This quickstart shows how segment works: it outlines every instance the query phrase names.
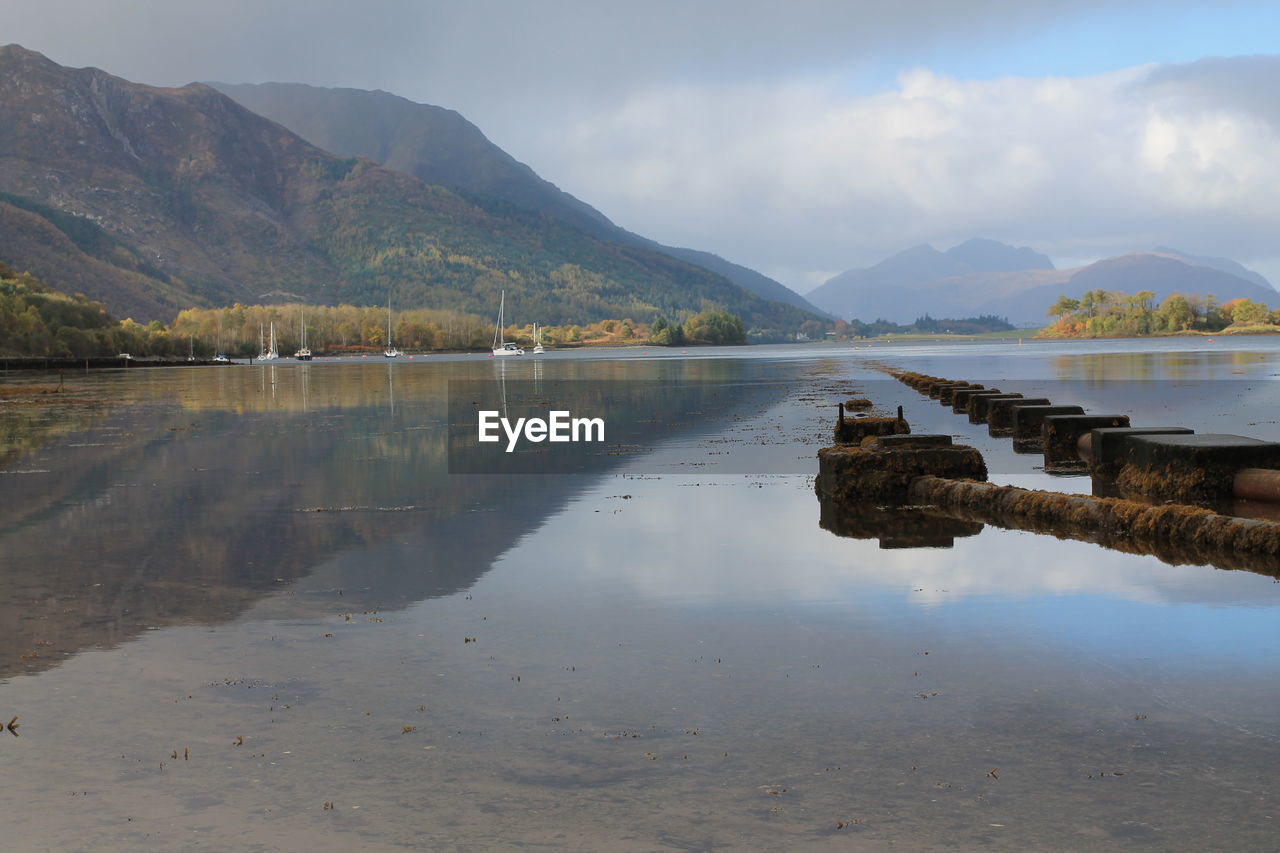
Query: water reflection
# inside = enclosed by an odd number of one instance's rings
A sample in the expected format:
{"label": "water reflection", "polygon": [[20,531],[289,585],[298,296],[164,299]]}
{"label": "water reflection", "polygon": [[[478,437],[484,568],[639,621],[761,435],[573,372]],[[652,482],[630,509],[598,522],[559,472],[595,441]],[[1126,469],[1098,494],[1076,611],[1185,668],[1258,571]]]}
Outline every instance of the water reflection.
{"label": "water reflection", "polygon": [[881,507],[847,503],[820,499],[819,527],[841,537],[859,539],[877,539],[882,549],[921,548],[951,548],[956,538],[975,536],[983,530],[983,523],[955,518],[927,509],[916,507]]}
{"label": "water reflection", "polygon": [[[944,547],[884,549],[876,539],[845,539],[814,526],[813,453],[828,439],[836,391],[867,380],[857,354],[770,358],[752,352],[754,367],[706,366],[706,377],[733,382],[792,378],[828,356],[822,371],[679,425],[658,424],[644,452],[606,459],[590,476],[452,477],[445,473],[447,379],[494,379],[493,364],[310,365],[304,402],[301,368],[279,365],[277,383],[251,370],[100,381],[116,408],[83,434],[59,438],[19,458],[29,480],[39,506],[0,526],[6,578],[2,630],[54,643],[64,627],[85,647],[131,641],[1,685],[0,708],[23,715],[23,737],[6,741],[6,766],[21,783],[6,790],[6,844],[19,849],[246,847],[494,849],[539,844],[560,849],[1035,848],[1270,849],[1276,833],[1260,819],[1276,764],[1280,585],[1258,575],[1188,566],[989,525]],[[545,384],[584,374],[650,382],[675,369],[546,359]],[[138,635],[124,608],[147,611],[149,624],[198,623]],[[537,382],[532,365],[508,364],[508,382]],[[750,457],[749,473],[722,473],[717,459]],[[943,411],[902,398],[912,423]],[[842,529],[875,534],[860,518]],[[661,410],[629,414],[661,422]]]}
{"label": "water reflection", "polygon": [[[385,542],[414,537],[417,554],[392,566],[361,560],[359,582],[348,578],[354,596],[371,588],[384,607],[465,589],[487,570],[495,558],[583,487],[578,479],[535,473],[521,479],[518,490],[496,477],[448,474],[448,391],[450,378],[496,372],[491,365],[456,362],[442,369],[419,366],[263,366],[237,370],[155,370],[103,406],[60,411],[55,419],[9,417],[15,456],[10,470],[38,470],[40,474],[0,476],[0,504],[9,509],[0,532],[0,553],[5,553],[4,590],[0,602],[0,677],[48,668],[83,648],[109,646],[157,626],[230,620],[264,595],[279,591],[342,551],[373,553]],[[699,361],[604,367],[613,382],[567,384],[639,448],[703,429],[774,392],[774,383],[742,383],[754,374],[740,362]],[[621,464],[621,456],[577,453],[579,473],[600,473]],[[512,376],[538,379],[543,367],[509,370]],[[582,364],[567,363],[560,376],[587,376]],[[641,395],[608,393],[618,385],[647,390]],[[101,421],[91,433],[82,430],[93,417]],[[496,370],[502,394],[506,365]]]}

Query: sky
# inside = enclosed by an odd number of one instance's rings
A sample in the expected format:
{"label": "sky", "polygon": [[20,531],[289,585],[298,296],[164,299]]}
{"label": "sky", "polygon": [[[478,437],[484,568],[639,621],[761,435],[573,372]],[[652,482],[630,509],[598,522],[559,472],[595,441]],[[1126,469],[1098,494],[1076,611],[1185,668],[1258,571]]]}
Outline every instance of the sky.
{"label": "sky", "polygon": [[712,251],[805,293],[841,271],[866,266],[920,242],[944,249],[975,236],[1033,247],[1064,267],[1159,245],[1237,260],[1280,281],[1280,2],[1045,2],[1041,0],[788,0],[363,0],[359,3],[324,0],[0,0],[0,42],[16,42],[70,66],[95,66],[136,82],[174,86],[193,81],[284,82],[377,89],[457,110],[514,157],[632,231],[669,244]]}

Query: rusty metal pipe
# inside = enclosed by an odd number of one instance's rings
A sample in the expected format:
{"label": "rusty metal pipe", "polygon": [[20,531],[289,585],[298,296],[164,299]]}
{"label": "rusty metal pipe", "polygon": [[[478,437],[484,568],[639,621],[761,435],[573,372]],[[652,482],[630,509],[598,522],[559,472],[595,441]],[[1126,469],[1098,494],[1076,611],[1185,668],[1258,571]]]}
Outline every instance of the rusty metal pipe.
{"label": "rusty metal pipe", "polygon": [[1233,493],[1236,498],[1273,503],[1280,502],[1280,469],[1271,469],[1245,468],[1236,472],[1233,481]]}

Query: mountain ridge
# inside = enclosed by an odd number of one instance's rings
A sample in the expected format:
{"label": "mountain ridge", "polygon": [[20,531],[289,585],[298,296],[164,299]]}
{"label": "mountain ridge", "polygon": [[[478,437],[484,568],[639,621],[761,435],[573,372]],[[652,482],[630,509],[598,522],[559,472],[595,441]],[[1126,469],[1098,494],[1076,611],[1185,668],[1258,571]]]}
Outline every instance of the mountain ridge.
{"label": "mountain ridge", "polygon": [[[334,156],[203,83],[170,88],[144,86],[96,69],[70,69],[21,46],[0,47],[0,190],[19,203],[0,208],[0,258],[20,269],[37,260],[35,233],[58,241],[38,220],[66,236],[67,215],[101,228],[116,248],[99,257],[62,248],[63,269],[41,277],[74,293],[94,261],[116,270],[90,297],[145,319],[168,319],[181,307],[255,301],[260,294],[283,291],[320,303],[380,304],[392,293],[399,304],[490,314],[504,289],[525,315],[546,323],[576,323],[632,314],[636,319],[713,307],[739,314],[750,327],[783,329],[813,317],[792,306],[768,301],[703,268],[639,247],[599,239],[566,223],[496,199],[476,199],[361,158]],[[127,299],[109,291],[124,275],[135,288]]]}
{"label": "mountain ridge", "polygon": [[799,294],[767,276],[706,251],[665,245],[617,226],[605,214],[554,185],[487,139],[481,130],[453,109],[418,102],[380,90],[320,87],[297,83],[237,84],[210,81],[212,86],[255,112],[281,124],[318,147],[341,156],[363,156],[388,167],[449,188],[496,198],[563,220],[597,237],[658,252],[706,268],[767,299],[781,301],[810,312],[825,313]]}
{"label": "mountain ridge", "polygon": [[[1071,269],[1056,269],[1049,258],[1026,247],[1017,248],[988,240],[970,240],[943,253],[924,243],[904,250],[870,267],[845,271],[807,294],[817,305],[846,318],[908,322],[926,313],[938,316],[999,315],[1021,324],[1042,324],[1047,309],[1061,294],[1077,299],[1085,290],[1100,289],[1130,292],[1152,289],[1160,300],[1173,293],[1215,295],[1220,301],[1240,297],[1275,302],[1280,296],[1265,278],[1226,258],[1201,258],[1169,249],[1134,252]],[[966,259],[980,258],[986,269],[976,270]],[[1249,274],[1245,277],[1233,273],[1234,268]]]}

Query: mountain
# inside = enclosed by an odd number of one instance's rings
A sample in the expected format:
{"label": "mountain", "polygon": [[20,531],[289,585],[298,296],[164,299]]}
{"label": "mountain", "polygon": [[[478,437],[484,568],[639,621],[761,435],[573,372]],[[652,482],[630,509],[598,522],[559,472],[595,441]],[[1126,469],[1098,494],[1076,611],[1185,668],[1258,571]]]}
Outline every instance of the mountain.
{"label": "mountain", "polygon": [[477,127],[453,110],[431,105],[419,104],[384,91],[316,87],[290,83],[236,84],[212,82],[208,84],[253,112],[277,122],[319,148],[344,157],[363,157],[430,183],[489,196],[541,212],[546,212],[601,237],[613,224],[600,212],[538,177],[532,170],[489,141]]}
{"label": "mountain", "polygon": [[1235,261],[1224,257],[1202,256],[1190,254],[1166,247],[1158,247],[1152,251],[1157,254],[1169,255],[1184,261],[1218,270],[1254,283],[1266,288],[1275,289],[1273,284],[1260,274],[1247,268]]}
{"label": "mountain", "polygon": [[513,317],[547,323],[573,323],[629,315],[641,320],[662,313],[717,307],[741,315],[750,327],[790,329],[813,316],[792,306],[767,301],[708,270],[641,247],[606,240],[512,202],[460,193],[358,157],[336,157],[203,83],[166,89],[135,84],[94,68],[70,69],[15,44],[0,48],[0,214],[0,258],[19,270],[31,269],[54,286],[102,301],[115,314],[135,314],[136,319],[169,318],[182,306],[263,301],[264,295],[324,303],[382,304],[390,292],[398,305],[456,309],[490,316],[503,289]]}
{"label": "mountain", "polygon": [[1157,304],[1172,294],[1215,296],[1219,303],[1242,297],[1280,307],[1280,294],[1274,289],[1211,267],[1188,262],[1178,257],[1147,252],[1136,252],[1099,261],[1084,267],[1069,271],[1070,277],[1062,282],[1032,287],[1014,296],[999,300],[1000,309],[1012,317],[1025,317],[1037,323],[1044,323],[1047,310],[1062,295],[1078,299],[1085,291],[1101,289],[1133,294],[1141,290],[1154,291]]}
{"label": "mountain", "polygon": [[114,237],[90,219],[66,213],[28,198],[0,192],[0,256],[40,279],[65,283],[65,289],[82,294],[95,301],[110,302],[118,315],[134,317],[166,316],[184,307],[208,305],[208,300],[188,289],[180,279],[156,268],[136,249]]}
{"label": "mountain", "polygon": [[767,299],[785,302],[807,311],[820,311],[802,297],[778,282],[755,271],[701,250],[666,246],[618,227],[599,211],[548,182],[487,139],[480,129],[453,110],[412,101],[383,91],[317,87],[293,83],[233,84],[210,82],[212,86],[254,112],[280,123],[317,147],[341,156],[363,157],[431,183],[472,194],[499,199],[570,224],[598,238],[656,251],[710,270]]}
{"label": "mountain", "polygon": [[1037,270],[1053,270],[1054,266],[1050,258],[1027,247],[1014,247],[993,240],[977,238],[967,241],[947,251],[946,255],[964,263],[974,272],[991,272]]}
{"label": "mountain", "polygon": [[1276,307],[1280,295],[1260,276],[1225,258],[1198,258],[1169,250],[1131,253],[1073,269],[1057,270],[1045,255],[985,240],[971,240],[944,253],[927,246],[915,246],[867,269],[852,270],[833,278],[809,295],[814,303],[843,316],[868,321],[879,318],[906,323],[927,313],[935,317],[958,317],[993,314],[1021,324],[1044,324],[1047,310],[1061,295],[1079,298],[1085,291],[1101,289],[1129,293],[1150,289],[1159,302],[1172,293],[1214,295],[1220,302],[1243,296]]}
{"label": "mountain", "polygon": [[928,292],[917,297],[914,291],[941,280],[951,280],[978,273],[998,273],[1028,270],[1053,270],[1053,265],[1049,258],[1026,247],[1017,248],[991,240],[972,239],[942,253],[925,243],[908,249],[869,268],[849,270],[830,279],[807,295],[813,304],[836,315],[864,320],[885,319],[897,322],[909,322],[927,313],[937,316],[958,317],[979,314],[964,307],[958,313],[937,303],[938,295]]}

